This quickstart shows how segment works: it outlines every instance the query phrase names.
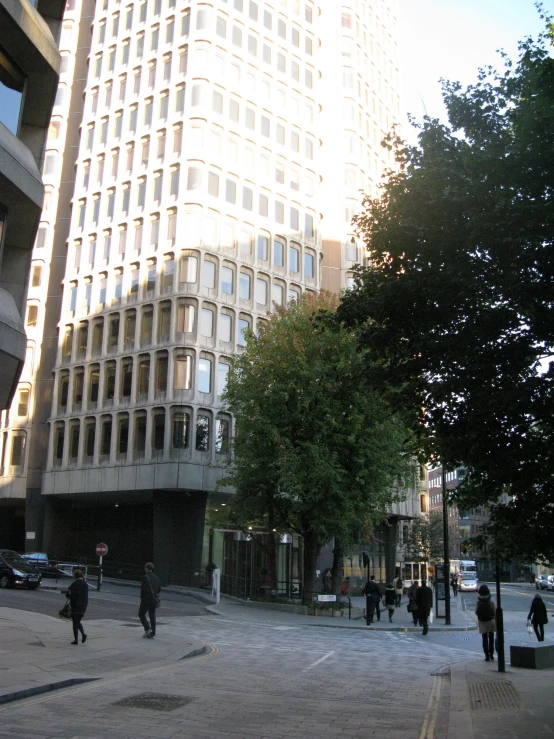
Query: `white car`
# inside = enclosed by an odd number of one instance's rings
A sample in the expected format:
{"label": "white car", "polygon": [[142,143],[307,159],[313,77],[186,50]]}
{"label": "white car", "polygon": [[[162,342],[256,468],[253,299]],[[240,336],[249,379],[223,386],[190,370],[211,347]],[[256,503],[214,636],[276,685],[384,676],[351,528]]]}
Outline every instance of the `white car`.
{"label": "white car", "polygon": [[549,590],[554,591],[554,575],[548,575],[547,580],[547,590]]}
{"label": "white car", "polygon": [[478,582],[475,573],[463,573],[459,575],[459,580],[458,587],[461,592],[478,591]]}

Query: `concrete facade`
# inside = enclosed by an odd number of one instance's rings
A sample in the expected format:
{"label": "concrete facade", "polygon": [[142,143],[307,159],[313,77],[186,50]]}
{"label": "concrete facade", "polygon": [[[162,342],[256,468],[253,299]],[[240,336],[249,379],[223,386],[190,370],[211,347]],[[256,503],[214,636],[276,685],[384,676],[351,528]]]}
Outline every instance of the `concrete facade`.
{"label": "concrete facade", "polygon": [[[114,0],[76,0],[68,5],[61,32],[62,71],[48,142],[44,173],[48,197],[33,258],[43,259],[45,280],[31,296],[38,308],[35,366],[26,368],[36,401],[29,427],[32,439],[21,480],[4,480],[27,495],[27,547],[60,556],[91,553],[100,528],[125,511],[140,543],[131,547],[122,529],[113,530],[109,547],[121,557],[154,558],[164,567],[186,548],[191,569],[207,563],[207,536],[197,541],[187,521],[192,519],[203,534],[205,508],[225,499],[231,490],[214,491],[223,471],[233,424],[220,403],[230,356],[241,348],[244,330],[260,326],[267,312],[307,291],[328,287],[336,292],[349,284],[352,266],[362,258],[349,221],[360,201],[360,188],[373,195],[383,169],[392,163],[379,141],[396,119],[399,108],[393,3],[343,2],[222,0],[184,3],[160,0],[124,5]],[[71,540],[63,534],[73,526],[83,534]]]}
{"label": "concrete facade", "polygon": [[16,546],[23,532],[23,519],[27,486],[26,473],[29,439],[27,424],[31,414],[30,386],[21,380],[24,363],[33,366],[33,342],[26,334],[26,327],[37,319],[34,309],[28,310],[27,295],[34,272],[30,269],[33,249],[43,202],[44,187],[40,172],[43,166],[46,136],[59,77],[60,59],[56,41],[64,7],[64,2],[54,0],[31,3],[24,0],[0,0],[0,409],[4,409],[0,446],[0,537],[5,546]]}

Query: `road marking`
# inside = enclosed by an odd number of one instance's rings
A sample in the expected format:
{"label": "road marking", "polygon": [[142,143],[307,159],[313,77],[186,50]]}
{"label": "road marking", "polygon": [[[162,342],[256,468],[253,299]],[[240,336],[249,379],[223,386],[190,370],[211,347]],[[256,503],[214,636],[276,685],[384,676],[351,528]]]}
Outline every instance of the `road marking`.
{"label": "road marking", "polygon": [[[101,678],[80,688],[56,691],[54,690],[35,699],[27,699],[23,698],[19,700],[6,703],[4,707],[0,707],[0,713],[9,710],[17,709],[44,702],[49,700],[72,695],[119,682],[122,682],[169,670],[183,665],[183,659],[170,664],[144,671],[118,677],[107,680]],[[186,662],[197,660],[208,657],[217,656],[219,652],[218,648],[210,644],[206,644],[206,652],[186,658]]]}
{"label": "road marking", "polygon": [[442,684],[442,676],[436,675],[433,679],[433,683],[430,694],[426,712],[420,733],[419,739],[433,739],[438,713],[439,701]]}
{"label": "road marking", "polygon": [[336,652],[332,651],[326,654],[316,661],[303,670],[302,669],[302,673],[310,670],[331,656]]}

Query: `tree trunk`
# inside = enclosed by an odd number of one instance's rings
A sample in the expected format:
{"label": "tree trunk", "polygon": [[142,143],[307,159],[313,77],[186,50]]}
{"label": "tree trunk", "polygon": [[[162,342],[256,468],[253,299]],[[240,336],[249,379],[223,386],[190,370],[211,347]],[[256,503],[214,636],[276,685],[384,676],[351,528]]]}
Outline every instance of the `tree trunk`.
{"label": "tree trunk", "polygon": [[312,597],[315,590],[316,565],[319,548],[317,538],[309,528],[303,531],[303,594],[302,601],[304,605],[310,605],[312,602]]}
{"label": "tree trunk", "polygon": [[273,589],[277,594],[278,590],[277,556],[277,536],[271,531],[269,534],[269,572]]}
{"label": "tree trunk", "polygon": [[335,538],[334,543],[333,554],[332,577],[332,592],[340,596],[343,576],[343,570],[344,548],[341,541],[337,538]]}

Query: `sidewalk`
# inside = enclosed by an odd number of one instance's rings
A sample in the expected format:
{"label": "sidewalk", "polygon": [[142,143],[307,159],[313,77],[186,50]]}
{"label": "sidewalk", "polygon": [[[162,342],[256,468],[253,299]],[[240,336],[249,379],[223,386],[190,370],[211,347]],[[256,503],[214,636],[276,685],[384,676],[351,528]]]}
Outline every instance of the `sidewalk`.
{"label": "sidewalk", "polygon": [[[389,622],[388,611],[381,610],[381,620],[369,626],[366,625],[364,612],[365,604],[365,597],[352,597],[352,618],[348,619],[348,609],[342,611],[343,616],[306,616],[280,611],[278,605],[249,601],[227,601],[205,607],[208,612],[221,617],[245,620],[283,623],[296,628],[308,626],[313,627],[352,629],[371,631],[392,631],[421,633],[421,626],[414,627],[411,614],[407,612],[408,597],[403,596],[401,608],[395,609],[392,623]],[[447,626],[444,619],[435,619],[429,627],[429,631],[469,631],[476,630],[476,623],[468,612],[463,610],[461,597],[451,599],[451,625]]]}
{"label": "sidewalk", "polygon": [[36,613],[1,607],[0,612],[0,704],[82,682],[122,673],[137,674],[154,666],[167,664],[201,653],[205,645],[184,640],[176,641],[150,640],[142,639],[143,630],[139,623],[129,623],[107,620],[88,620],[83,624],[91,632],[85,647],[69,644],[73,638],[71,622]]}

